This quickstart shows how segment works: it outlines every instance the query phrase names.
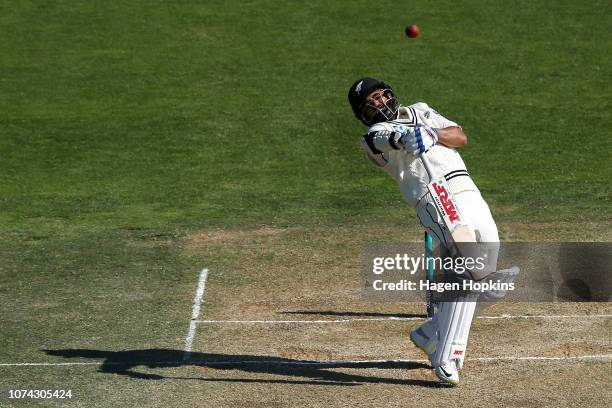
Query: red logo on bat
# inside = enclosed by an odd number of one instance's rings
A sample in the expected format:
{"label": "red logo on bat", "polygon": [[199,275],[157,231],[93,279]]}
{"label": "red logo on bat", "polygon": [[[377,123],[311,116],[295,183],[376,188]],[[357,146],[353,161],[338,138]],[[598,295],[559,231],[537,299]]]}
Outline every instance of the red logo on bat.
{"label": "red logo on bat", "polygon": [[449,194],[443,185],[436,183],[435,182],[434,187],[436,193],[440,199],[446,213],[451,221],[459,221],[459,217],[456,209],[453,203],[449,198]]}
{"label": "red logo on bat", "polygon": [[454,354],[452,355],[459,356],[463,354],[463,350],[456,350],[452,353]]}

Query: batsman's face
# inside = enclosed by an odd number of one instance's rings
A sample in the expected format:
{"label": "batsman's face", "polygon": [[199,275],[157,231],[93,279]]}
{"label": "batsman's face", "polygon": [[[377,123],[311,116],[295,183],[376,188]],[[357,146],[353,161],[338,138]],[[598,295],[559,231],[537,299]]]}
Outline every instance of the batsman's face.
{"label": "batsman's face", "polygon": [[388,109],[387,103],[392,97],[391,93],[387,90],[378,89],[372,92],[368,95],[364,103],[363,114],[367,117],[374,117],[378,112],[384,111]]}
{"label": "batsman's face", "polygon": [[397,101],[391,90],[387,89],[378,89],[369,94],[364,101],[364,104],[362,108],[362,122],[369,126],[378,122],[390,120],[395,117],[397,110]]}
{"label": "batsman's face", "polygon": [[372,92],[367,96],[366,100],[366,104],[370,104],[374,106],[375,107],[379,107],[384,105],[390,98],[388,94],[385,90],[380,89]]}

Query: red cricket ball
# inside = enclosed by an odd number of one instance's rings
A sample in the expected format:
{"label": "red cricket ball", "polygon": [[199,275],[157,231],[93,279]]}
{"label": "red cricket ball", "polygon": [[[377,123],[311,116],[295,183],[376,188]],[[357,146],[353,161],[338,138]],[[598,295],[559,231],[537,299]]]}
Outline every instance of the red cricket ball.
{"label": "red cricket ball", "polygon": [[405,31],[407,36],[410,38],[415,38],[419,36],[420,31],[418,26],[413,24],[406,27]]}

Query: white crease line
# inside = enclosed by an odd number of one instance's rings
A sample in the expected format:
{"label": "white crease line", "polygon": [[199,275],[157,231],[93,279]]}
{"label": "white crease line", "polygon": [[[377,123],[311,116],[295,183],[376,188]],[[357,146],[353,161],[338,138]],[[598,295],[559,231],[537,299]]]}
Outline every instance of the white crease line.
{"label": "white crease line", "polygon": [[192,346],[196,331],[197,324],[200,312],[201,305],[204,295],[206,281],[208,273],[208,269],[204,268],[200,273],[198,286],[193,302],[193,306],[191,320],[189,326],[188,332],[185,340],[185,344],[183,358],[183,362],[189,359],[191,354]]}
{"label": "white crease line", "polygon": [[[341,360],[319,361],[303,361],[297,360],[293,361],[277,360],[228,360],[224,361],[212,360],[190,360],[187,364],[200,365],[245,365],[249,364],[258,365],[264,364],[277,365],[314,366],[347,365],[397,363],[426,363],[430,360],[420,359],[412,359],[378,360]],[[56,366],[102,365],[133,366],[145,366],[149,365],[162,366],[180,366],[185,364],[185,361],[128,361],[124,362],[112,361],[107,362],[75,362],[57,363],[33,362],[11,363],[0,363],[0,367]],[[467,360],[469,361],[578,361],[599,360],[604,361],[612,359],[612,354],[602,354],[600,355],[564,356],[555,357],[553,356],[504,356],[482,357],[472,357]]]}
{"label": "white crease line", "polygon": [[[423,317],[382,317],[378,318],[363,318],[327,320],[195,320],[195,323],[202,324],[323,324],[346,323],[365,321],[402,321],[427,320]],[[602,314],[600,315],[511,315],[489,316],[480,316],[476,319],[564,319],[587,318],[611,318],[612,314]]]}
{"label": "white crease line", "polygon": [[612,359],[612,354],[604,354],[602,355],[594,355],[572,356],[561,356],[557,357],[551,356],[509,356],[487,357],[482,357],[468,358],[468,360],[483,361],[556,361],[579,360],[605,360]]}
{"label": "white crease line", "polygon": [[[269,364],[292,365],[311,365],[315,366],[320,365],[339,365],[389,363],[426,363],[430,360],[422,359],[404,359],[388,360],[376,359],[374,360],[341,360],[319,361],[289,361],[267,360],[221,361],[206,361],[196,360],[189,363],[207,365],[226,365],[249,364]],[[483,357],[473,357],[466,359],[469,361],[560,361],[572,360],[576,361],[585,360],[607,360],[612,359],[612,354],[605,354],[601,355],[565,356],[554,357],[542,356],[505,356]]]}
{"label": "white crease line", "polygon": [[299,324],[306,323],[319,324],[342,323],[347,323],[359,321],[376,321],[399,320],[424,320],[424,318],[417,317],[411,318],[397,318],[391,317],[389,318],[359,318],[351,319],[329,320],[199,320],[195,323],[214,323],[247,324],[251,323],[258,324],[292,324],[294,323]]}
{"label": "white crease line", "polygon": [[592,315],[511,315],[489,316],[480,316],[476,318],[481,319],[510,319],[514,318],[535,319],[559,319],[590,318],[608,318],[612,317],[612,314],[596,314]]}

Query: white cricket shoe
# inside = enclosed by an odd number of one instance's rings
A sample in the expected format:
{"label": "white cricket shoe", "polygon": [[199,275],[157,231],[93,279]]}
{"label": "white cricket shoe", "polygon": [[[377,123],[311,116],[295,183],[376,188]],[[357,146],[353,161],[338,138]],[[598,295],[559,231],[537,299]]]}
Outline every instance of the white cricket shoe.
{"label": "white cricket shoe", "polygon": [[459,384],[459,378],[458,371],[456,366],[456,362],[453,360],[449,362],[441,365],[435,368],[435,373],[438,378],[444,382],[450,384],[454,386]]}

